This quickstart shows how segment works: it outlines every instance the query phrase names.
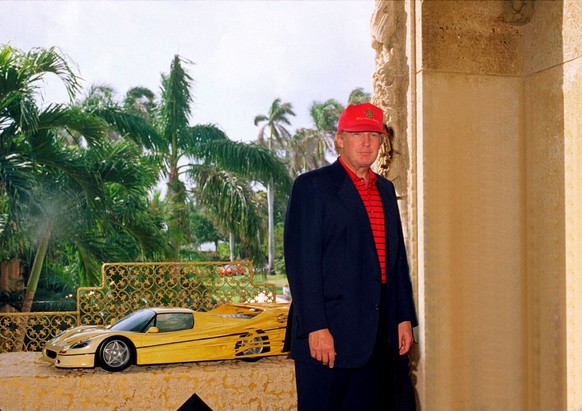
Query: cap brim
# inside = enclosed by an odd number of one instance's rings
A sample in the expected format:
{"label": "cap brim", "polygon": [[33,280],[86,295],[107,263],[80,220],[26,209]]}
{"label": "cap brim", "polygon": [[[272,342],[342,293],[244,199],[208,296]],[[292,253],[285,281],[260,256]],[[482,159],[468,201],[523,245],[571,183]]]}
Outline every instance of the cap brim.
{"label": "cap brim", "polygon": [[378,125],[374,124],[368,124],[370,125],[363,124],[359,124],[357,125],[350,126],[348,127],[344,127],[337,131],[358,132],[376,132],[382,134],[386,134],[386,132],[382,127],[378,127]]}

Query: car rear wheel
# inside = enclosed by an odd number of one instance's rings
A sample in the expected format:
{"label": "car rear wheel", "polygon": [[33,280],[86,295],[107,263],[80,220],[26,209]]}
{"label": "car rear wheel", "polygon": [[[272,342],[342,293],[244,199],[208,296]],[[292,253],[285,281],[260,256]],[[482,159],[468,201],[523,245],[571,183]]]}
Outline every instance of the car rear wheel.
{"label": "car rear wheel", "polygon": [[121,371],[128,367],[131,364],[133,356],[133,347],[126,341],[119,338],[112,338],[102,343],[97,352],[98,360],[101,367],[108,371]]}
{"label": "car rear wheel", "polygon": [[[253,335],[248,333],[240,336],[240,338],[237,342],[235,346],[235,350],[237,356],[240,356],[242,360],[249,361],[257,361],[262,357],[254,357],[254,356],[270,351],[267,345],[268,337],[259,335]],[[257,334],[263,334],[263,331],[258,331]],[[242,349],[242,351],[238,351]]]}

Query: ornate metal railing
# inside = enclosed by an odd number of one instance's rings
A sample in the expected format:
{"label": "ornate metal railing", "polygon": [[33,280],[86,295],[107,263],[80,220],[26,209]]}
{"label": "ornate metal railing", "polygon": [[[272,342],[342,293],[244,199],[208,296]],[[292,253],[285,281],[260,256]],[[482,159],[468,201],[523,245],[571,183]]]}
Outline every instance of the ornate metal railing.
{"label": "ornate metal railing", "polygon": [[172,307],[188,307],[198,311],[206,311],[222,303],[239,302],[276,302],[276,287],[272,284],[258,284],[254,282],[254,272],[251,263],[243,261],[235,262],[212,262],[156,263],[110,263],[102,265],[102,287],[82,287],[77,290],[77,311],[62,312],[0,313],[0,352],[23,351],[40,351],[45,342],[62,330],[81,324],[106,325],[139,308],[159,306]]}

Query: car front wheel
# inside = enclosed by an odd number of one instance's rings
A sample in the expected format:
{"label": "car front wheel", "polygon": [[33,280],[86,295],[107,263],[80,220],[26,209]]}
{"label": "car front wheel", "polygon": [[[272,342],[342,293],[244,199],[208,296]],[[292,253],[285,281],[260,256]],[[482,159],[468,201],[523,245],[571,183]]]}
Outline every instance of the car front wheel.
{"label": "car front wheel", "polygon": [[132,348],[128,342],[119,338],[113,338],[105,341],[99,348],[97,353],[100,366],[106,370],[114,372],[123,370],[131,364],[133,353]]}

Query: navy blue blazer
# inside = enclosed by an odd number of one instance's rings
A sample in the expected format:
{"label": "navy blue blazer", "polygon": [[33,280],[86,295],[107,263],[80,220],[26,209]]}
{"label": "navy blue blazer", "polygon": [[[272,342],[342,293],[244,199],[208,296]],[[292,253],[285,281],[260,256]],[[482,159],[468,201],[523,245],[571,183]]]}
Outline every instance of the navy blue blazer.
{"label": "navy blue blazer", "polygon": [[[287,276],[293,300],[289,321],[291,357],[297,361],[315,362],[310,355],[307,336],[310,332],[328,327],[333,336],[337,355],[335,362],[337,367],[350,368],[363,366],[370,357],[376,338],[379,316],[381,285],[381,271],[368,215],[358,192],[343,166],[336,160],[333,164],[303,174],[295,180],[289,200],[286,215],[284,238],[284,250]],[[417,322],[409,271],[395,191],[393,183],[377,174],[377,184],[384,210],[386,233],[388,335],[390,348],[398,349],[398,323],[410,320],[415,327]]]}

